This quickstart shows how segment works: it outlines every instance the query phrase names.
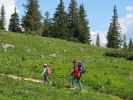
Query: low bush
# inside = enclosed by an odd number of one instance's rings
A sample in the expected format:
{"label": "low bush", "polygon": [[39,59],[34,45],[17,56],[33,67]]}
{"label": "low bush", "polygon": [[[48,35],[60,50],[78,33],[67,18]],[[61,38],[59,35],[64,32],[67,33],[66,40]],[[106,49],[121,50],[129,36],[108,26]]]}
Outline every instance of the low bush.
{"label": "low bush", "polygon": [[123,49],[115,49],[117,50],[113,50],[105,53],[105,56],[112,57],[122,58],[126,58],[128,60],[132,60],[133,62],[133,51],[131,51]]}
{"label": "low bush", "polygon": [[128,60],[132,60],[133,62],[133,53],[130,53],[127,57]]}
{"label": "low bush", "polygon": [[105,56],[114,57],[122,58],[120,57],[126,57],[127,54],[128,53],[123,50],[113,50],[108,52],[107,53],[106,51]]}

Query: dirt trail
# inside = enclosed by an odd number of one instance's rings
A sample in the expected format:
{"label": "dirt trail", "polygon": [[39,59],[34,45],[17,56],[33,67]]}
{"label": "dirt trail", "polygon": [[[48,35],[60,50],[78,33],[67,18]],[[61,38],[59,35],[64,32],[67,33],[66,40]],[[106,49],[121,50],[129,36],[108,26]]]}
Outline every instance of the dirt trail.
{"label": "dirt trail", "polygon": [[43,83],[43,81],[31,78],[22,77],[9,74],[0,74],[0,76],[5,76],[9,78],[11,78],[15,80],[22,80],[29,81],[37,83]]}

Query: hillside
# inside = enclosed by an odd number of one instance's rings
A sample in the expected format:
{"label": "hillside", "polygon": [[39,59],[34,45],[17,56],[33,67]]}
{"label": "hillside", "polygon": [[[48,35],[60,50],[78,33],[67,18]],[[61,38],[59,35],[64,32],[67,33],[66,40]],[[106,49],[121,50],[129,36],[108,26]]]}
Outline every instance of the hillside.
{"label": "hillside", "polygon": [[[27,35],[23,33],[13,33],[0,31],[0,74],[9,74],[37,79],[41,80],[42,74],[42,64],[47,63],[51,66],[54,71],[53,75],[49,78],[57,84],[53,87],[47,86],[49,87],[43,86],[45,85],[24,81],[20,81],[14,80],[0,75],[0,99],[5,100],[44,100],[44,98],[48,98],[45,100],[55,100],[53,99],[62,100],[88,100],[89,97],[92,100],[118,100],[122,99],[129,100],[133,100],[133,62],[124,59],[120,59],[105,57],[103,54],[111,49],[98,48],[92,47],[87,44],[76,43],[58,39]],[[84,87],[87,92],[83,93],[75,90],[71,91],[71,90],[64,87],[64,84],[68,84],[73,59],[80,58],[85,65],[87,70],[86,74],[82,78]]]}

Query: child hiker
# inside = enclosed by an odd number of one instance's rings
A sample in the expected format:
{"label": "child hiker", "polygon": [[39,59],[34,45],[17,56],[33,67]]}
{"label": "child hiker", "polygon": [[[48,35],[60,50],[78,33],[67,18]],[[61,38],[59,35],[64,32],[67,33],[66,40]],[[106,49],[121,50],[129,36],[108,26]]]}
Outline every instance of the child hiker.
{"label": "child hiker", "polygon": [[49,75],[53,74],[52,73],[51,69],[48,67],[48,64],[44,64],[43,67],[43,82],[46,84],[50,83],[49,82],[49,78],[48,80]]}

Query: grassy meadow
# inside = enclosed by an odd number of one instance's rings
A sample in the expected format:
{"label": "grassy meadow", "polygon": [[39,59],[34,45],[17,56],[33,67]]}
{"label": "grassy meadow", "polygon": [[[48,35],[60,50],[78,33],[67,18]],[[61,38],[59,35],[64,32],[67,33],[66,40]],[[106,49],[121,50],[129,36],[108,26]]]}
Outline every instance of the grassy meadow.
{"label": "grassy meadow", "polygon": [[[72,42],[69,42],[65,40],[35,36],[29,35],[22,33],[15,33],[0,31],[0,74],[12,74],[18,76],[33,78],[41,80],[42,78],[42,70],[43,72],[42,65],[47,62],[53,70],[53,74],[50,76],[50,80],[54,81],[56,83],[54,87],[48,86],[48,87],[41,84],[34,83],[25,81],[19,81],[11,79],[6,77],[0,76],[0,99],[3,100],[55,100],[53,99],[60,100],[117,100],[133,100],[133,62],[127,60],[123,58],[112,58],[104,56],[105,52],[110,51],[110,49],[98,48],[84,44]],[[64,86],[65,84],[69,84],[69,79],[72,68],[72,61],[76,58],[81,59],[84,64],[85,64],[87,72],[83,75],[81,79],[83,83],[84,89],[88,92],[81,92],[78,90],[72,90],[72,91]],[[13,45],[7,49],[3,47],[7,45]]]}

